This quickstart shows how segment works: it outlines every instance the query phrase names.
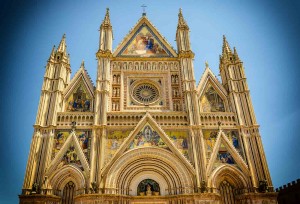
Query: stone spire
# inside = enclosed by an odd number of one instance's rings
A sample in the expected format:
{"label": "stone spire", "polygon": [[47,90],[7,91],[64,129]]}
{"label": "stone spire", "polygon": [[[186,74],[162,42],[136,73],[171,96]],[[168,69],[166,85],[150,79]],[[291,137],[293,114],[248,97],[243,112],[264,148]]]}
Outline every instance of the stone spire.
{"label": "stone spire", "polygon": [[236,50],[236,47],[234,47],[234,54],[233,55],[235,60],[238,61],[240,60],[238,54]]}
{"label": "stone spire", "polygon": [[53,47],[49,58],[48,61],[53,61],[55,58],[55,51],[56,53],[55,48],[55,44]]}
{"label": "stone spire", "polygon": [[189,30],[189,28],[184,18],[182,13],[182,9],[180,7],[178,17],[178,24],[177,28],[180,29],[185,29]]}
{"label": "stone spire", "polygon": [[226,39],[225,35],[223,35],[223,42],[222,51],[222,55],[228,55],[232,53],[231,49],[230,48],[229,44]]}
{"label": "stone spire", "polygon": [[101,25],[101,29],[102,27],[107,28],[111,28],[112,26],[110,20],[109,8],[106,8],[106,13],[103,21]]}
{"label": "stone spire", "polygon": [[66,36],[64,33],[63,36],[58,47],[57,52],[61,52],[66,54],[67,53],[66,46],[67,48],[66,41]]}

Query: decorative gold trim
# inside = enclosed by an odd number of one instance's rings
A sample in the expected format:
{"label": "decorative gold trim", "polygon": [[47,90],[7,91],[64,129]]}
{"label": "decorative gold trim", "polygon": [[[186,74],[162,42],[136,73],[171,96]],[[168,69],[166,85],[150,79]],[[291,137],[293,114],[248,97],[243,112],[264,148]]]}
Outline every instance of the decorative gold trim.
{"label": "decorative gold trim", "polygon": [[181,58],[189,58],[193,59],[195,55],[191,50],[187,50],[189,51],[180,51],[178,55],[179,60]]}
{"label": "decorative gold trim", "polygon": [[98,59],[103,58],[112,58],[112,52],[109,50],[102,50],[100,48],[96,54],[96,56]]}

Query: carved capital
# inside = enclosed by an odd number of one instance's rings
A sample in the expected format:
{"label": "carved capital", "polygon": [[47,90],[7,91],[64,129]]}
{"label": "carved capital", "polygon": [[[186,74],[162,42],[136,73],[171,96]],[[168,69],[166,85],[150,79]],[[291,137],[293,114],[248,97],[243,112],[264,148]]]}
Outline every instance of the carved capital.
{"label": "carved capital", "polygon": [[189,51],[180,51],[178,55],[178,58],[188,58],[193,59],[195,55],[191,50],[187,50]]}
{"label": "carved capital", "polygon": [[103,58],[112,58],[112,52],[109,50],[101,50],[100,48],[96,54],[96,55],[98,59]]}

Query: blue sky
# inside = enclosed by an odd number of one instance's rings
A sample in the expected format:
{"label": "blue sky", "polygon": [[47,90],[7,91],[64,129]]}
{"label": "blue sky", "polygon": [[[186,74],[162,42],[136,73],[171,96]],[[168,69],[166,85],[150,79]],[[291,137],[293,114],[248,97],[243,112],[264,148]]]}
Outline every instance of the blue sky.
{"label": "blue sky", "polygon": [[95,82],[96,70],[96,59],[95,54],[98,48],[99,38],[99,27],[104,16],[106,7],[110,7],[114,36],[113,48],[117,46],[141,16],[142,10],[140,5],[147,4],[147,15],[150,20],[176,50],[175,38],[177,23],[178,8],[183,8],[183,14],[190,28],[190,33],[192,49],[195,54],[194,66],[195,70],[195,77],[198,82],[204,70],[206,59],[214,73],[218,75],[219,56],[222,45],[222,35],[225,34],[231,47],[235,46],[244,65],[257,120],[261,126],[260,130],[274,186],[278,187],[299,177],[300,162],[298,149],[300,144],[300,138],[298,133],[300,109],[299,105],[300,93],[298,85],[300,71],[299,50],[300,41],[298,35],[300,29],[299,14],[300,5],[295,1],[245,1],[231,0],[219,1],[215,0],[207,1],[161,1],[157,0],[115,1],[74,1],[69,0],[61,1],[21,1],[14,0],[0,3],[1,8],[0,17],[1,30],[0,34],[1,72],[1,128],[2,132],[1,155],[0,182],[3,186],[0,191],[0,203],[18,203],[17,196],[21,191],[33,129],[46,63],[53,45],[58,45],[63,33],[66,33],[68,49],[71,59],[72,75],[75,73],[83,59],[91,77]]}

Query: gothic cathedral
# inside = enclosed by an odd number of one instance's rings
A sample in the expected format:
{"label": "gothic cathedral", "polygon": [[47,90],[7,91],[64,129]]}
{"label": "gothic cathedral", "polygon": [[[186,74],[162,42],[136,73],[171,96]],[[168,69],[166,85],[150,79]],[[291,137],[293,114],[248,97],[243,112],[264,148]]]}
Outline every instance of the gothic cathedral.
{"label": "gothic cathedral", "polygon": [[196,85],[193,63],[194,54],[190,48],[189,28],[180,9],[178,16],[178,22],[176,34],[177,50],[172,47],[148,19],[145,12],[134,27],[113,52],[112,48],[113,35],[108,8],[100,29],[99,49],[96,54],[97,60],[97,77],[94,85],[85,69],[84,61],[71,80],[71,70],[65,34],[57,48],[54,47],[47,63],[25,176],[22,193],[19,197],[21,204],[37,203],[46,204],[165,204],[277,204],[262,143],[251,100],[242,62],[235,48],[232,50],[224,36],[220,65],[221,83],[216,77],[207,64],[200,82]]}

